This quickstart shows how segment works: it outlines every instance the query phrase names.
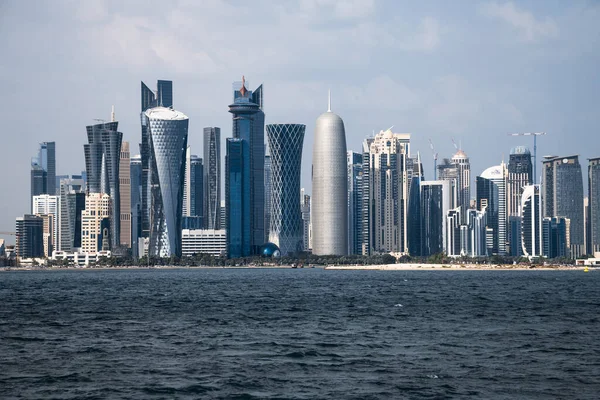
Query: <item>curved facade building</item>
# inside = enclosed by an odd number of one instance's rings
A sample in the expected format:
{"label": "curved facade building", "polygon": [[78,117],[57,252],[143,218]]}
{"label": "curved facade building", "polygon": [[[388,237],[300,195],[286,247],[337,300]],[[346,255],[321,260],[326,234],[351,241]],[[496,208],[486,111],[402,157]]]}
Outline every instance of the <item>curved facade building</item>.
{"label": "curved facade building", "polygon": [[172,255],[181,256],[181,233],[185,161],[188,133],[188,117],[182,113],[169,108],[161,107],[156,107],[145,111],[149,136],[149,162],[151,187],[150,222],[150,241],[149,254],[156,256],[167,257]]}
{"label": "curved facade building", "polygon": [[313,247],[313,254],[320,255],[346,255],[348,250],[347,207],[347,191],[346,140],[343,120],[330,110],[320,115],[316,121],[313,154],[312,179],[313,190],[312,205]]}
{"label": "curved facade building", "polygon": [[268,142],[271,156],[271,197],[270,201],[271,207],[269,237],[269,241],[277,245],[283,256],[303,250],[303,223],[301,209],[301,203],[297,200],[300,193],[300,182],[303,142],[305,131],[305,125],[297,124],[270,124],[266,126]]}

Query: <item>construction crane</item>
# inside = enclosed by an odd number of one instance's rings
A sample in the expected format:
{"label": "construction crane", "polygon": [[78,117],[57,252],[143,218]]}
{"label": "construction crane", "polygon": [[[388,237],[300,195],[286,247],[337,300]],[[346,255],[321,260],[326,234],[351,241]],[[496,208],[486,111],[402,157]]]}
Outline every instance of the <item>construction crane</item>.
{"label": "construction crane", "polygon": [[17,234],[14,232],[10,232],[0,231],[0,235],[9,235],[14,236]]}
{"label": "construction crane", "polygon": [[430,138],[429,141],[429,142],[431,150],[433,155],[434,165],[434,180],[437,180],[437,165],[438,153],[435,152],[433,143],[432,142]]}
{"label": "construction crane", "polygon": [[533,136],[534,142],[534,152],[533,156],[534,160],[534,172],[533,170],[534,175],[533,184],[537,184],[537,151],[537,137],[540,136],[546,135],[546,132],[529,132],[525,133],[508,133],[509,136]]}
{"label": "construction crane", "polygon": [[453,137],[451,137],[451,138],[453,145],[457,151],[459,150],[459,146],[456,143]]}

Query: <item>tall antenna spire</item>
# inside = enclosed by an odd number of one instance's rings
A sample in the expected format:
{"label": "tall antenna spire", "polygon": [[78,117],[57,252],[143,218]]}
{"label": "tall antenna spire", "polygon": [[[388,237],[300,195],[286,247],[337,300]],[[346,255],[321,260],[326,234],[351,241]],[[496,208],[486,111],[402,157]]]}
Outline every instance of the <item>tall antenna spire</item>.
{"label": "tall antenna spire", "polygon": [[114,105],[112,105],[111,116],[111,122],[115,122],[115,109]]}
{"label": "tall antenna spire", "polygon": [[331,91],[329,88],[328,93],[328,112],[331,112]]}

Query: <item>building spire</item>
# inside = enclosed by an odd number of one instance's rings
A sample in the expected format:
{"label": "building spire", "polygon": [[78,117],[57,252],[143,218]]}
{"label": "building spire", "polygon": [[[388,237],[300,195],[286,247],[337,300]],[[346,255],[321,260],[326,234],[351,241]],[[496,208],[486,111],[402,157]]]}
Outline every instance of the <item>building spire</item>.
{"label": "building spire", "polygon": [[329,88],[328,93],[328,112],[331,112],[331,91]]}
{"label": "building spire", "polygon": [[115,122],[115,109],[114,105],[112,105],[111,116],[111,122]]}
{"label": "building spire", "polygon": [[241,95],[242,95],[244,98],[247,91],[245,87],[245,76],[242,76],[242,86],[240,90]]}

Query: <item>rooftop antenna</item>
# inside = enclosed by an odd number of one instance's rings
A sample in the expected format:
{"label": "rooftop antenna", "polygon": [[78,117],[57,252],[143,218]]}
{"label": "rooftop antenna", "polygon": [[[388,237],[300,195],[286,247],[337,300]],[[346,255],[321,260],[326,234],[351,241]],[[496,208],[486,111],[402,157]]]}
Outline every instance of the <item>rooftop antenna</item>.
{"label": "rooftop antenna", "polygon": [[329,88],[328,93],[328,112],[331,112],[331,91]]}
{"label": "rooftop antenna", "polygon": [[112,105],[111,118],[111,122],[115,122],[115,109],[114,105]]}

